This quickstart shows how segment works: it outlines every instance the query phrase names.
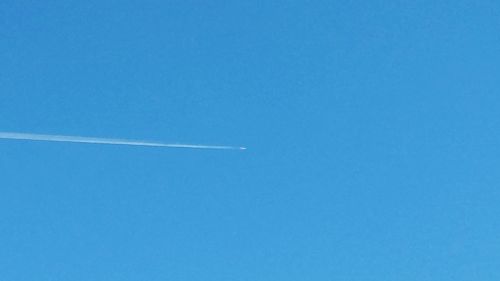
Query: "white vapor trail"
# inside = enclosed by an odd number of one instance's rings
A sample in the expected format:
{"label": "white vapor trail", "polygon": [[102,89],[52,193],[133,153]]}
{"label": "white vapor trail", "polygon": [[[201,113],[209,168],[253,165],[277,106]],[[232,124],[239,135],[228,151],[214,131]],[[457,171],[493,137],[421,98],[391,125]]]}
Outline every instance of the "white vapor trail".
{"label": "white vapor trail", "polygon": [[171,143],[154,142],[138,140],[116,139],[85,137],[74,136],[54,135],[33,134],[27,133],[0,132],[0,139],[26,140],[33,141],[65,142],[78,143],[98,144],[119,145],[140,146],[159,147],[180,148],[203,149],[212,149],[235,150],[245,150],[245,147],[222,146],[216,145],[181,144]]}

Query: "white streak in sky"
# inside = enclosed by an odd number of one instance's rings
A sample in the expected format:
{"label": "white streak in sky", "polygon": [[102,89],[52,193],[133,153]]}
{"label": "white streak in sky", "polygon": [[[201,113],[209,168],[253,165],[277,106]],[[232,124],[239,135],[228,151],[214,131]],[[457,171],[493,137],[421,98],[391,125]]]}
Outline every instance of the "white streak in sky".
{"label": "white streak in sky", "polygon": [[61,142],[81,143],[98,144],[119,145],[140,146],[159,147],[180,148],[203,149],[214,149],[237,150],[245,150],[245,147],[222,146],[216,145],[181,144],[171,143],[154,142],[137,140],[116,139],[85,137],[74,136],[52,135],[32,134],[24,133],[0,132],[0,139],[8,139],[21,140],[38,141]]}

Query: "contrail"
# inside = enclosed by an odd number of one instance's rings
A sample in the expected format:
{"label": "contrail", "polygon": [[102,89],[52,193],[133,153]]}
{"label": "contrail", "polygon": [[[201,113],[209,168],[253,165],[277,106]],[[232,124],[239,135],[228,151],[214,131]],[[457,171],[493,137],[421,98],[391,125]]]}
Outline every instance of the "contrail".
{"label": "contrail", "polygon": [[96,144],[121,145],[138,146],[160,147],[179,148],[204,149],[234,150],[245,150],[245,147],[224,146],[216,145],[209,145],[187,144],[168,143],[144,141],[140,140],[114,139],[103,138],[85,137],[74,136],[56,135],[30,134],[26,133],[0,132],[0,139],[8,139],[21,140],[38,141],[61,142],[81,143]]}

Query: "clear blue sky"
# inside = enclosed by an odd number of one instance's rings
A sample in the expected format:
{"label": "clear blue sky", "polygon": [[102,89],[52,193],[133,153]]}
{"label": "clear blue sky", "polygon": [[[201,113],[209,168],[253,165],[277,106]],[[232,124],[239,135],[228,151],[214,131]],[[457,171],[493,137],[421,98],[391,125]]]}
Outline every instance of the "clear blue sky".
{"label": "clear blue sky", "polygon": [[6,1],[0,1],[0,131],[143,139],[164,141],[247,146],[248,151],[207,151],[0,140],[0,279],[12,281],[31,280],[286,280],[500,280],[500,95],[500,5],[498,1],[62,1]]}

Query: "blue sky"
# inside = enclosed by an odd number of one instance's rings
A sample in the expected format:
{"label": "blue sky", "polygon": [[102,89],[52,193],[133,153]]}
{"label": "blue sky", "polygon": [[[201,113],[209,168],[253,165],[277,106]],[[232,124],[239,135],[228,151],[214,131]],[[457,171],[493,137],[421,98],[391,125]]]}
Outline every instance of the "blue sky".
{"label": "blue sky", "polygon": [[51,1],[6,1],[0,4],[0,131],[58,134],[244,146],[248,151],[213,151],[14,141],[0,140],[0,280],[465,280],[498,280],[500,276],[500,194],[499,131],[500,5],[497,1]]}

